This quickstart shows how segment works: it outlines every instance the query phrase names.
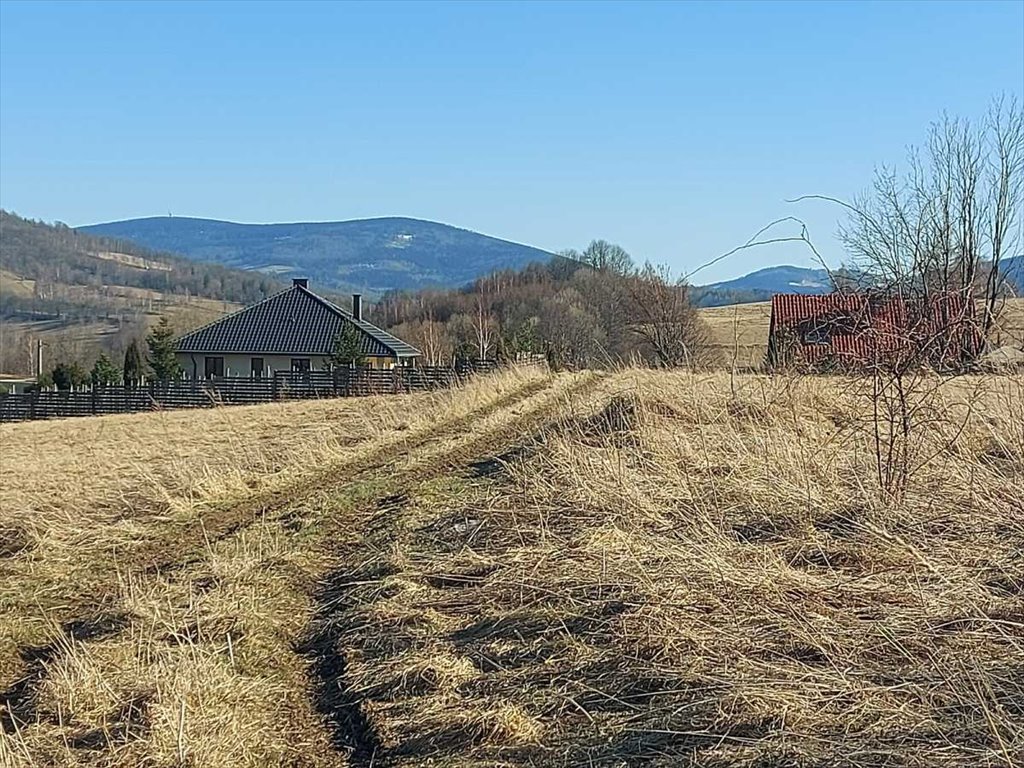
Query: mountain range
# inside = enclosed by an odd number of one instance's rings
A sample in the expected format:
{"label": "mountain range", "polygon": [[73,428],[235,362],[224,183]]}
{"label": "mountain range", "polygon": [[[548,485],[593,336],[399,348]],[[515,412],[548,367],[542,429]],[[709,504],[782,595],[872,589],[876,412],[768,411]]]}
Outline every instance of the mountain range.
{"label": "mountain range", "polygon": [[[167,216],[126,220],[80,227],[78,231],[130,242],[152,250],[180,254],[194,260],[278,276],[305,276],[327,289],[339,291],[359,290],[372,295],[395,289],[413,290],[428,287],[458,287],[499,269],[520,269],[528,263],[551,260],[553,253],[441,223],[402,217],[393,217],[318,223],[242,224],[206,219]],[[764,268],[739,278],[695,287],[694,294],[698,305],[711,306],[767,300],[775,293],[823,294],[832,290],[829,275],[825,270],[784,265]],[[1024,256],[1004,260],[1004,270],[1018,295],[1024,294]]]}
{"label": "mountain range", "polygon": [[394,217],[319,223],[241,224],[214,220],[168,216],[127,220],[80,227],[81,232],[133,242],[154,250],[180,254],[195,260],[282,276],[303,276],[322,286],[339,290],[355,289],[372,294],[394,289],[413,290],[428,287],[458,287],[499,269],[518,269],[532,262],[548,262],[554,255],[543,250],[440,223],[409,218]]}

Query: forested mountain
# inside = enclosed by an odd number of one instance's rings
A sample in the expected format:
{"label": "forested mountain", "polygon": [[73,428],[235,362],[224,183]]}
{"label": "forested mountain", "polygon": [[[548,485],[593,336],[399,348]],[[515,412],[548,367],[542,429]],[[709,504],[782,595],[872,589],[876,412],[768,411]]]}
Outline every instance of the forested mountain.
{"label": "forested mountain", "polygon": [[194,262],[182,257],[151,251],[131,243],[84,234],[61,224],[44,224],[0,210],[0,369],[2,373],[28,374],[32,372],[32,347],[36,339],[45,338],[49,357],[75,358],[86,364],[102,350],[118,356],[131,338],[141,335],[151,320],[164,313],[181,329],[213,319],[225,311],[258,300],[285,286],[276,277]]}
{"label": "forested mountain", "polygon": [[318,223],[242,224],[213,220],[176,217],[154,217],[80,227],[78,231],[130,240],[147,247],[179,253],[193,259],[271,274],[309,277],[320,285],[340,290],[354,289],[369,293],[428,287],[458,287],[497,270],[520,268],[530,263],[550,260],[552,253],[443,224],[408,218],[386,218]]}
{"label": "forested mountain", "polygon": [[276,277],[201,263],[181,256],[149,249],[129,241],[86,234],[60,223],[50,224],[30,220],[5,211],[0,211],[0,263],[5,271],[22,278],[44,283],[93,286],[112,285],[128,286],[175,294],[187,294],[241,303],[258,300],[286,283]]}
{"label": "forested mountain", "polygon": [[828,272],[822,269],[812,269],[786,265],[765,268],[732,280],[700,286],[694,289],[694,301],[701,306],[719,306],[768,300],[776,293],[822,294],[831,292],[832,287]]}
{"label": "forested mountain", "polygon": [[[770,300],[775,293],[823,294],[832,292],[831,278],[826,270],[786,266],[776,266],[759,270],[736,279],[694,287],[692,291],[692,297],[697,306],[722,306]],[[1001,268],[1007,291],[1018,296],[1024,295],[1024,255],[1002,260]],[[856,282],[855,272],[840,268],[834,273],[838,279],[844,278]]]}

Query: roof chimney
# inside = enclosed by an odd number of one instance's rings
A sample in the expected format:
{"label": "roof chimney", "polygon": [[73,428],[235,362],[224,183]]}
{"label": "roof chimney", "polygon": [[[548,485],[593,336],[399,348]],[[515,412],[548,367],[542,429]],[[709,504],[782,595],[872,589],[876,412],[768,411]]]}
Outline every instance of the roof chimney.
{"label": "roof chimney", "polygon": [[308,289],[308,278],[293,278],[293,287]]}
{"label": "roof chimney", "polygon": [[352,295],[352,314],[354,319],[358,320],[362,320],[361,311],[361,295],[356,293]]}

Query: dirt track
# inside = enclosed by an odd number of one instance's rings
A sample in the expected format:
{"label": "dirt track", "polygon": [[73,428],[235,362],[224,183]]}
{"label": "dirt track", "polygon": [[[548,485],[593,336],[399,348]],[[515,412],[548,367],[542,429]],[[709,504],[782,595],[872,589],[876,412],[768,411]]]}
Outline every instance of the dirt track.
{"label": "dirt track", "polygon": [[[341,531],[358,531],[378,518],[390,499],[400,498],[426,481],[453,471],[462,473],[473,461],[485,461],[517,446],[555,416],[570,397],[594,385],[599,376],[589,373],[573,377],[545,377],[533,380],[465,414],[433,421],[429,427],[407,433],[330,466],[311,479],[238,503],[213,508],[185,529],[177,529],[172,537],[158,527],[107,569],[99,568],[96,579],[66,600],[64,608],[51,615],[61,630],[55,639],[42,645],[21,648],[22,675],[0,693],[1,739],[21,738],[26,727],[50,724],[64,730],[63,716],[40,703],[50,670],[76,655],[89,654],[90,645],[126,642],[134,631],[131,606],[124,603],[119,587],[129,578],[135,591],[146,589],[146,583],[187,585],[190,590],[207,589],[206,561],[213,551],[245,538],[253,524],[277,528],[284,535],[315,531],[303,546],[313,545],[335,566],[319,587],[316,573],[306,573],[291,586],[320,596],[313,624],[301,633],[300,652],[307,658],[312,672],[307,700],[290,702],[292,727],[316,728],[310,709],[313,705],[330,723],[329,741],[338,750],[333,756],[322,751],[307,755],[310,764],[346,764],[350,758],[358,761],[367,751],[359,742],[358,705],[324,692],[339,685],[342,676],[340,648],[326,640],[319,620],[344,568],[346,553],[338,551],[335,540]],[[133,739],[147,737],[146,703],[126,708],[100,728],[79,732],[66,743],[67,754],[94,757],[128,747]],[[195,641],[198,630],[186,629],[168,635]],[[293,677],[304,665],[298,657],[285,666]]]}

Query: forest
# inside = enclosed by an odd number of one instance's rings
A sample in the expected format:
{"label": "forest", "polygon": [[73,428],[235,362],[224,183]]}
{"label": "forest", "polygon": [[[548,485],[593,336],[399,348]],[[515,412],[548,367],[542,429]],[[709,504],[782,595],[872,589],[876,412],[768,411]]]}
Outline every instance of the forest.
{"label": "forest", "polygon": [[[283,285],[280,281],[258,272],[249,272],[196,262],[183,257],[150,251],[128,241],[86,235],[60,222],[51,225],[27,219],[6,211],[0,211],[0,226],[3,236],[0,246],[0,262],[5,270],[22,278],[33,280],[39,285],[38,296],[28,300],[5,295],[4,310],[9,306],[44,311],[48,308],[46,286],[50,284],[78,285],[100,287],[107,285],[126,286],[172,294],[192,295],[240,303],[249,303],[259,300]],[[73,310],[63,307],[59,311],[68,312]]]}
{"label": "forest", "polygon": [[546,264],[532,264],[519,271],[498,271],[458,290],[388,293],[374,306],[370,320],[422,350],[424,364],[435,365],[458,359],[481,358],[514,359],[543,354],[554,367],[574,369],[606,366],[629,361],[658,366],[694,365],[706,362],[708,333],[697,313],[686,284],[672,279],[666,271],[648,264],[638,268],[624,248],[596,239],[583,252],[567,251]]}

